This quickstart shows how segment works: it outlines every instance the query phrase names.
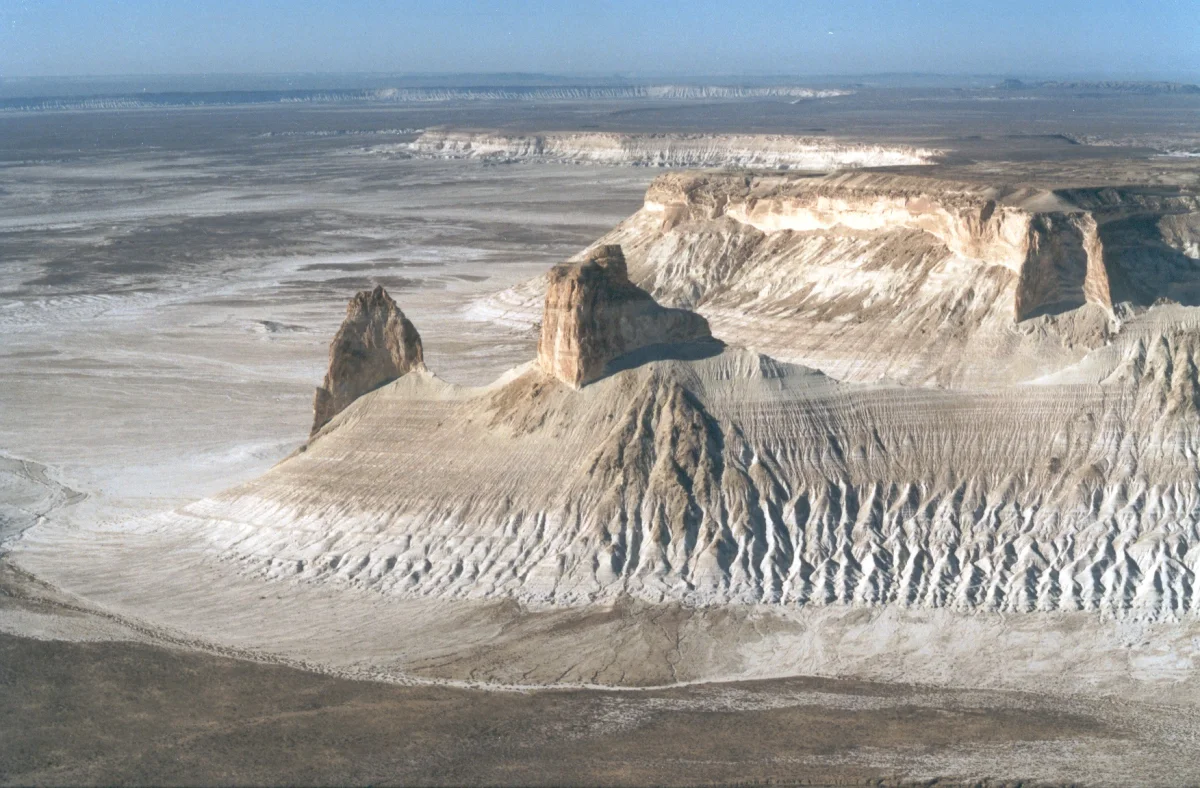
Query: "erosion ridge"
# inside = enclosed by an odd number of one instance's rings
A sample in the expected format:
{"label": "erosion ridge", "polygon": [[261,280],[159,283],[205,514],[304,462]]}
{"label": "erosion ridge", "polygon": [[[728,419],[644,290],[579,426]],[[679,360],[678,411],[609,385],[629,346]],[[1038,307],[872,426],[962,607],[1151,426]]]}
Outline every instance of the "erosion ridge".
{"label": "erosion ridge", "polygon": [[[602,378],[579,391],[555,385],[535,366],[487,390],[462,390],[425,375],[408,375],[361,398],[347,410],[354,417],[319,435],[304,452],[242,488],[184,508],[172,526],[202,533],[218,550],[243,559],[247,572],[365,586],[390,594],[475,599],[514,597],[530,604],[583,604],[627,594],[650,602],[897,605],[1020,612],[1095,610],[1118,616],[1169,618],[1194,609],[1195,572],[1199,571],[1196,412],[1186,400],[1174,412],[1151,408],[1162,381],[1161,365],[1147,365],[1135,380],[1101,384],[1022,387],[989,395],[838,384],[814,372],[730,347],[707,359],[655,361]],[[1194,358],[1186,372],[1167,378],[1171,388],[1195,389]]]}
{"label": "erosion ridge", "polygon": [[[475,600],[516,599],[529,605],[582,605],[629,596],[651,604],[879,605],[1020,613],[1094,611],[1121,618],[1169,620],[1195,610],[1200,551],[1197,336],[1200,310],[1173,304],[1128,317],[1122,330],[1076,364],[1035,385],[953,390],[841,383],[811,368],[780,362],[749,349],[717,344],[700,354],[629,354],[641,342],[708,337],[702,317],[670,316],[628,281],[621,248],[606,245],[550,273],[539,359],[478,390],[449,385],[427,372],[406,375],[361,396],[296,455],[258,479],[145,527],[198,535],[216,554],[236,559],[250,574],[344,584],[404,597]],[[1044,201],[1043,194],[992,194],[992,214],[1017,202]],[[966,213],[978,195],[946,192],[946,203]],[[630,319],[630,304],[655,316],[653,320]]]}

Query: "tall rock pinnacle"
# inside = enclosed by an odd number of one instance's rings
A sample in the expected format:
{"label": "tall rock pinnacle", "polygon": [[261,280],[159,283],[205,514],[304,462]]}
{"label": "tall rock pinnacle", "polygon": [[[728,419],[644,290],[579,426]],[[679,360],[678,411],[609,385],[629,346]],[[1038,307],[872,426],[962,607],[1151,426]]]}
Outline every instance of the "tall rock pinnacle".
{"label": "tall rock pinnacle", "polygon": [[322,386],[317,388],[314,400],[313,434],[358,397],[417,368],[424,368],[421,336],[381,285],[370,291],[360,291],[349,303],[346,317],[330,345],[329,366]]}
{"label": "tall rock pinnacle", "polygon": [[608,245],[595,250],[585,262],[560,264],[550,271],[538,349],[539,365],[543,371],[576,388],[600,378],[609,362],[632,351],[648,346],[712,338],[708,324],[702,316],[689,311],[662,307],[647,292],[630,282],[623,252],[619,245]]}

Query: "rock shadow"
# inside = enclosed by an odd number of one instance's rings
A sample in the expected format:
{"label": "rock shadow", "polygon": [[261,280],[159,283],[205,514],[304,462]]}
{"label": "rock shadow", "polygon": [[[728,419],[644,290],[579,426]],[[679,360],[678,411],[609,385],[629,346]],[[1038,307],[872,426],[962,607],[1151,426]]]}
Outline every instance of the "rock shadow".
{"label": "rock shadow", "polygon": [[685,342],[669,343],[661,343],[644,346],[610,361],[604,368],[603,378],[626,370],[633,369],[651,362],[672,360],[685,361],[696,361],[715,357],[725,350],[726,344],[719,339],[710,338]]}

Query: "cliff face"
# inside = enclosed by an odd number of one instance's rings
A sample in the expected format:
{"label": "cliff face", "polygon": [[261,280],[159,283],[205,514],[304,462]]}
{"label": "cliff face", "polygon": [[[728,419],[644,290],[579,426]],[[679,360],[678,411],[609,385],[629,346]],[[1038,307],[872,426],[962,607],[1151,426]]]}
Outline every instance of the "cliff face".
{"label": "cliff face", "polygon": [[330,346],[330,363],[322,386],[317,388],[314,400],[313,434],[360,396],[415,369],[423,367],[423,350],[420,335],[382,286],[377,286],[373,291],[361,291],[349,303],[346,317]]}
{"label": "cliff face", "polygon": [[664,215],[663,227],[669,230],[685,219],[713,221],[726,217],[769,236],[784,233],[843,235],[922,232],[956,258],[1007,269],[1016,275],[1011,304],[1015,322],[1052,311],[1066,311],[1090,302],[1111,310],[1113,303],[1095,217],[1050,193],[1014,190],[1008,193],[963,184],[897,176],[832,176],[814,181],[768,179],[730,184],[708,176],[680,175],[661,178],[651,187],[643,210]]}
{"label": "cliff face", "polygon": [[821,138],[778,135],[563,133],[538,135],[508,135],[489,132],[428,131],[408,146],[417,155],[445,158],[481,158],[510,161],[515,160],[554,161],[632,166],[677,167],[716,167],[727,166],[826,171],[843,168],[932,164],[942,155],[942,151],[901,145],[857,144]]}
{"label": "cliff face", "polygon": [[599,246],[583,263],[569,263],[557,266],[549,272],[538,350],[538,362],[543,371],[577,388],[599,378],[608,363],[639,348],[711,338],[707,322],[700,315],[684,310],[663,308],[647,293],[630,282],[621,246]]}
{"label": "cliff face", "polygon": [[[665,305],[694,310],[706,316],[716,336],[852,381],[892,380],[910,384],[971,388],[1034,380],[1068,366],[1109,341],[1129,317],[1163,299],[1200,306],[1200,196],[1177,187],[1055,190],[1029,186],[957,182],[917,176],[859,172],[816,177],[672,173],[659,176],[650,187],[643,207],[597,243],[623,245],[632,281]],[[533,322],[541,309],[541,281],[494,296],[488,304],[499,320]]]}

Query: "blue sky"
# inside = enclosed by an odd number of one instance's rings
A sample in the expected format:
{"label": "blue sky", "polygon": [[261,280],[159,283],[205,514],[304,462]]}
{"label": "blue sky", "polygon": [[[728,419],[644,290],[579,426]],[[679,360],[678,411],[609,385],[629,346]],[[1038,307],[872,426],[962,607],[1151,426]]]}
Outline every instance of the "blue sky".
{"label": "blue sky", "polygon": [[522,71],[564,74],[845,74],[891,72],[1200,79],[1200,0],[1039,0],[959,0],[822,0],[783,2],[775,0],[609,0],[602,2],[424,0],[420,2],[273,0],[0,0],[0,76],[285,72],[470,72]]}

